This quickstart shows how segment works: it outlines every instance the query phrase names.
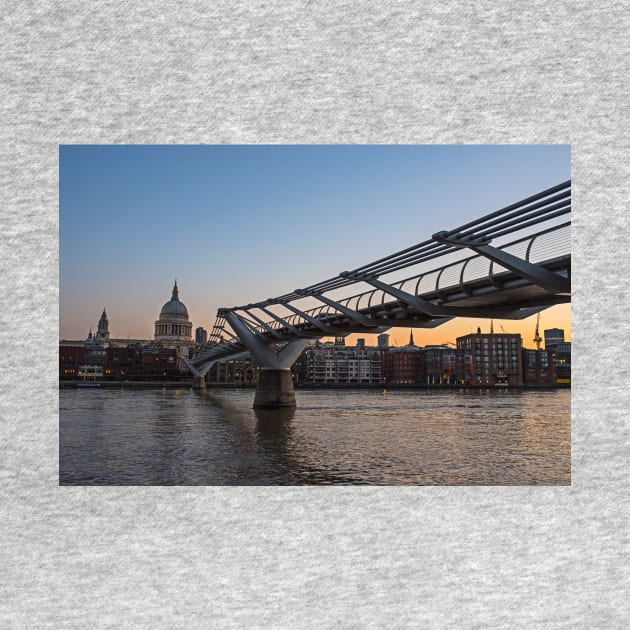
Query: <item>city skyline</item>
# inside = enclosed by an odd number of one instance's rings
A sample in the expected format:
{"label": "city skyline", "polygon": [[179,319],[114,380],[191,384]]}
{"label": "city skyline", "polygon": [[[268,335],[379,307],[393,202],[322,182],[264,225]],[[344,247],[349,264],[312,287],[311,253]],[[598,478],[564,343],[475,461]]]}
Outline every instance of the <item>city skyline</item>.
{"label": "city skyline", "polygon": [[[260,300],[317,282],[428,238],[439,229],[449,229],[570,178],[570,147],[566,145],[476,146],[350,145],[290,146],[60,146],[60,339],[83,339],[106,307],[112,338],[153,338],[153,325],[177,278],[182,301],[187,305],[194,328],[211,329],[218,308]],[[488,333],[490,319],[455,319],[435,329],[413,329],[417,345],[451,341],[480,327]],[[541,313],[540,330],[558,327],[571,339],[570,303],[549,308]],[[521,333],[526,347],[532,346],[536,315],[522,321],[494,320],[494,332]],[[409,338],[409,329],[390,329],[392,345],[404,345]],[[369,345],[376,345],[376,335],[349,335],[348,344],[363,336]]]}
{"label": "city skyline", "polygon": [[[417,328],[393,328],[385,332],[390,336],[390,346],[396,347],[408,345],[411,333],[413,334],[415,346],[436,345],[455,342],[456,338],[477,331],[478,326],[485,333],[489,333],[492,327],[495,334],[506,334],[517,333],[523,335],[523,348],[533,348],[535,344],[533,339],[529,339],[534,335],[537,315],[533,315],[521,321],[479,318],[457,318],[434,329]],[[539,331],[541,336],[545,330],[560,329],[564,331],[565,341],[571,341],[571,333],[570,320],[564,318],[564,311],[568,310],[570,316],[570,304],[553,306],[541,312]],[[82,340],[91,332],[96,333],[99,318],[103,310],[106,309],[109,322],[110,338],[115,339],[153,339],[154,319],[150,323],[151,333],[135,337],[129,334],[119,334],[109,311],[105,305],[99,309],[93,323],[89,323],[87,334],[74,337],[60,337],[60,341]],[[365,339],[368,345],[377,346],[377,334],[352,333],[346,336],[346,345],[353,345],[360,339]],[[212,326],[196,325],[193,319],[193,341],[197,327],[201,327],[209,333]],[[333,337],[321,337],[322,341],[335,339]],[[162,304],[158,304],[155,313],[159,313]],[[570,322],[566,326],[565,321]]]}

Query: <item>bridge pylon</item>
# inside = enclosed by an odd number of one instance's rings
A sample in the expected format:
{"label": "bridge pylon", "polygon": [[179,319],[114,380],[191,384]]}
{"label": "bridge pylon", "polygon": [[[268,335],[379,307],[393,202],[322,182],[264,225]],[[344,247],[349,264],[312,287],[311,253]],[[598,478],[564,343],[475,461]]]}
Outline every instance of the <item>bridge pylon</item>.
{"label": "bridge pylon", "polygon": [[296,401],[291,368],[307,345],[307,339],[287,342],[277,353],[258,336],[250,330],[240,318],[234,312],[226,311],[225,318],[236,333],[243,344],[257,361],[261,367],[253,407],[261,409],[295,407]]}

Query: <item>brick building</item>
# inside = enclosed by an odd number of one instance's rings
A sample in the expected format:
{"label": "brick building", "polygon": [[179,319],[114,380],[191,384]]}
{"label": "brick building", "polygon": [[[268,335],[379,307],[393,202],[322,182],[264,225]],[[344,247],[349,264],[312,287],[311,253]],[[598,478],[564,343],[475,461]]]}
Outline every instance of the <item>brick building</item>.
{"label": "brick building", "polygon": [[424,382],[424,350],[416,346],[405,346],[398,348],[391,348],[381,351],[382,365],[382,379],[384,384],[419,384]]}
{"label": "brick building", "polygon": [[555,386],[557,379],[557,375],[555,361],[555,350],[547,350],[523,349],[522,353],[523,363],[523,380],[525,385],[542,387],[547,386]]}
{"label": "brick building", "polygon": [[424,348],[424,382],[428,385],[461,384],[470,384],[473,379],[472,362],[472,356],[470,350],[463,348],[453,348],[446,344],[440,345],[429,345]]}
{"label": "brick building", "polygon": [[520,334],[501,333],[503,334],[484,333],[478,328],[477,332],[457,338],[457,349],[467,350],[471,353],[472,367],[471,385],[495,385],[516,386],[523,385],[522,352],[522,338]]}

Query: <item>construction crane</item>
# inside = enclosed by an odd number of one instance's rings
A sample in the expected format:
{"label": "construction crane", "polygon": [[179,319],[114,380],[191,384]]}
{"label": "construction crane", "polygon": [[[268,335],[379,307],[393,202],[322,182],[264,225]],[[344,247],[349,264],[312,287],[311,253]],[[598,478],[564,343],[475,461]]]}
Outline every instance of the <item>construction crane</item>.
{"label": "construction crane", "polygon": [[540,347],[542,339],[539,334],[540,313],[538,313],[537,316],[535,335],[533,341],[536,345],[536,349],[540,351]]}

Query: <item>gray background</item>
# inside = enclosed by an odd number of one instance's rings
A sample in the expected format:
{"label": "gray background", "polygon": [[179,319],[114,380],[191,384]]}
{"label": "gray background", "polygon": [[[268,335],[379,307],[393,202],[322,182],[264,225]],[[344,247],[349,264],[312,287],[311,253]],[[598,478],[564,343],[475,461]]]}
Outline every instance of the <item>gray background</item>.
{"label": "gray background", "polygon": [[[627,291],[625,216],[628,176],[628,2],[503,3],[225,2],[10,2],[3,3],[0,27],[2,132],[0,175],[2,225],[1,404],[0,627],[263,627],[286,628],[496,627],[595,628],[628,627],[628,556]],[[573,477],[571,488],[511,488],[73,488],[57,486],[58,394],[57,384],[58,266],[57,151],[60,143],[571,143],[573,158],[574,225],[573,378]]]}

